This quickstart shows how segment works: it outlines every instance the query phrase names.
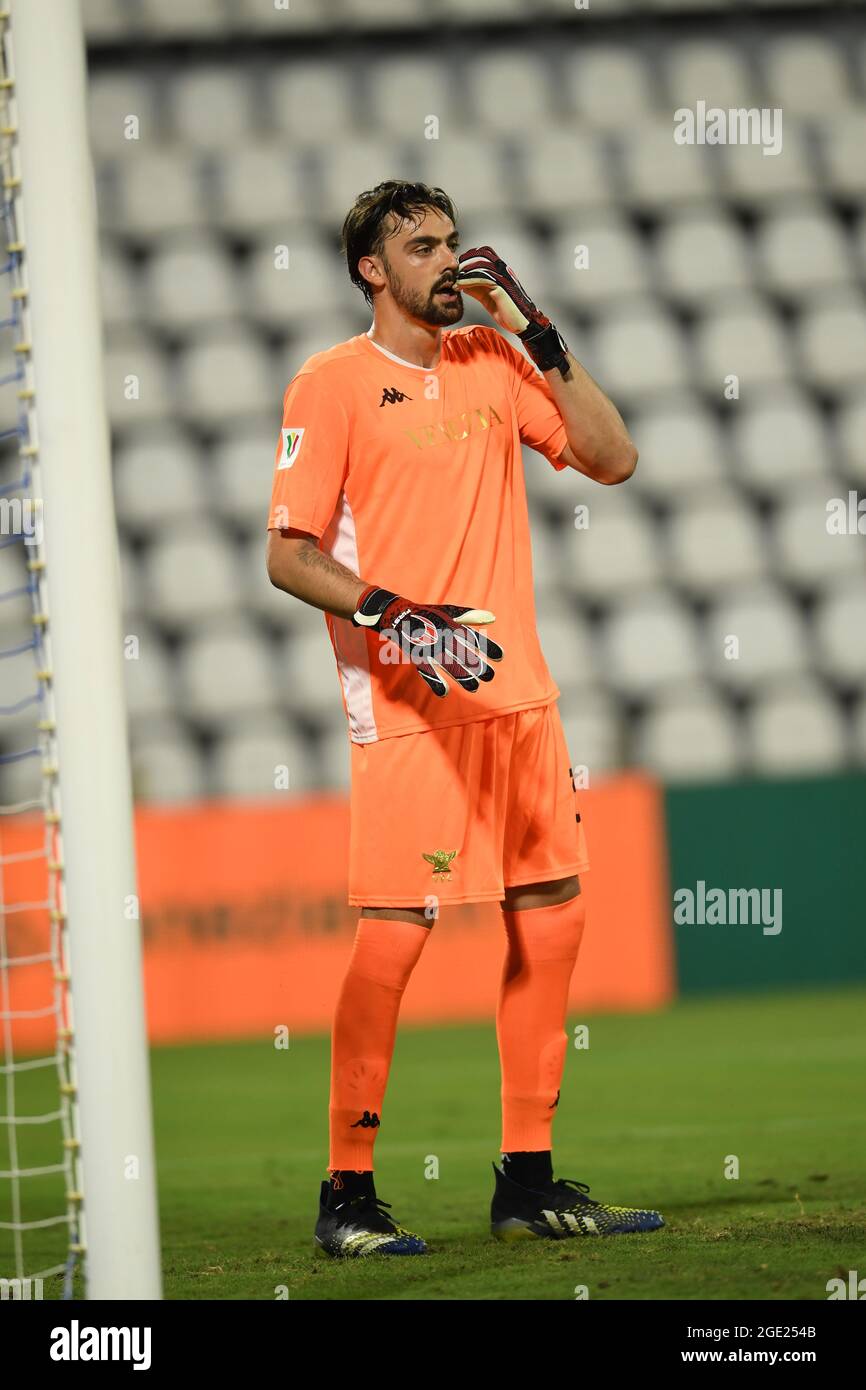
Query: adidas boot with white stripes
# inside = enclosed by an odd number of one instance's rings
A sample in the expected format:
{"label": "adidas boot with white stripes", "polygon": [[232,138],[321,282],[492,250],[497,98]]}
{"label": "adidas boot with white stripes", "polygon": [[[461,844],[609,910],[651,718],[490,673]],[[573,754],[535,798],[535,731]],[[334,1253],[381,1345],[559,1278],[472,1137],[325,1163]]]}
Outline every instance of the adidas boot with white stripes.
{"label": "adidas boot with white stripes", "polygon": [[523,1186],[512,1179],[494,1162],[496,1185],[491,1205],[491,1231],[495,1237],[507,1241],[530,1238],[548,1238],[559,1239],[583,1236],[596,1236],[653,1231],[665,1225],[662,1216],[655,1211],[607,1205],[588,1198],[588,1185],[572,1180],[553,1180],[536,1189]]}

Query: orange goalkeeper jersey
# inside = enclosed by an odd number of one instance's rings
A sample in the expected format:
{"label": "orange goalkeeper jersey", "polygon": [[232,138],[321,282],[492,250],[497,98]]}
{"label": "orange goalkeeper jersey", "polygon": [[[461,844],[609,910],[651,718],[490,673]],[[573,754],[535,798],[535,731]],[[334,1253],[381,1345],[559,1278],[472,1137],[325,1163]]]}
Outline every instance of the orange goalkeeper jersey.
{"label": "orange goalkeeper jersey", "polygon": [[408,660],[395,660],[396,647],[345,619],[324,614],[336,658],[351,739],[360,744],[420,730],[466,723],[552,702],[560,693],[548,669],[537,636],[530,539],[521,442],[545,455],[555,468],[568,439],[546,379],[497,330],[483,325],[443,330],[439,365],[428,369],[401,362],[361,334],[309,358],[286,389],[267,528],[298,528],[320,537],[319,545],[362,579],[416,602],[453,603],[492,610],[496,620],[482,629],[504,648],[493,679],[470,693],[450,682],[447,696],[436,697]]}

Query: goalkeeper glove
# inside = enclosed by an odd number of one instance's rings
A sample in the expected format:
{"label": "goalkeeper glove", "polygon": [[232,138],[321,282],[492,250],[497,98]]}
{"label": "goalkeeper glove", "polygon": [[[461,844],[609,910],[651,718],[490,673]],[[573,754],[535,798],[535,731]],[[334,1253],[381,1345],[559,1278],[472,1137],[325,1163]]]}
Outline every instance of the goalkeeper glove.
{"label": "goalkeeper glove", "polygon": [[460,255],[456,286],[480,301],[500,326],[516,334],[524,344],[531,358],[543,372],[557,367],[563,376],[568,375],[567,345],[548,317],[541,312],[528,295],[513,271],[490,246],[469,249]]}
{"label": "goalkeeper glove", "polygon": [[492,612],[463,605],[416,603],[377,586],[369,586],[360,596],[358,607],[351,620],[354,625],[374,630],[390,637],[411,660],[433,693],[441,697],[449,692],[445,674],[467,691],[477,691],[480,682],[489,682],[496,674],[488,662],[502,660],[503,651],[499,644],[465,624],[482,625],[496,620]]}

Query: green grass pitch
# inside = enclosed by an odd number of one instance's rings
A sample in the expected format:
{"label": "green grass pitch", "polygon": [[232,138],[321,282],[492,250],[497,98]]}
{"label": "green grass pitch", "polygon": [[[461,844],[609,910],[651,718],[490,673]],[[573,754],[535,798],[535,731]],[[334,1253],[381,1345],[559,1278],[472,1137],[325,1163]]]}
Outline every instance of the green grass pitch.
{"label": "green grass pitch", "polygon": [[[569,1016],[568,1027],[589,1023],[589,1050],[569,1049],[554,1130],[554,1174],[590,1183],[592,1197],[618,1204],[655,1207],[665,1215],[666,1228],[653,1234],[500,1244],[489,1235],[492,1160],[499,1157],[499,1076],[494,1025],[400,1029],[375,1154],[377,1189],[398,1221],[426,1237],[431,1253],[421,1257],[335,1261],[315,1250],[312,1235],[327,1158],[329,1038],[291,1038],[288,1050],[275,1050],[272,1039],[222,1045],[158,1048],[152,1054],[165,1297],[174,1300],[273,1300],[362,1300],[573,1300],[582,1285],[591,1299],[825,1300],[827,1279],[866,1272],[866,1104],[866,991],[849,989],[686,1000],[657,1015]],[[52,1210],[43,1178],[24,1181],[25,1220]],[[41,1125],[28,1134],[28,1159],[45,1161],[56,1153],[57,1133]],[[21,1073],[19,1102],[45,1100],[51,1076]],[[58,1258],[58,1236],[28,1232],[25,1247],[33,1257]],[[10,1233],[0,1230],[0,1274],[10,1275]],[[0,1181],[0,1219],[9,1219],[9,1183]],[[724,1177],[729,1154],[739,1159],[739,1179]],[[46,1286],[45,1297],[60,1296],[60,1279]],[[427,1177],[436,1158],[439,1177]]]}

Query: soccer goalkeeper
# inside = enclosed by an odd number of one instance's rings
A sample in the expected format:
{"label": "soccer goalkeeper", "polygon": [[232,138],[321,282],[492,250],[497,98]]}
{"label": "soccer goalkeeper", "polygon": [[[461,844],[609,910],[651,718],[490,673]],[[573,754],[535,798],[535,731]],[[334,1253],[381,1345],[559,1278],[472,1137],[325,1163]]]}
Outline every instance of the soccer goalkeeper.
{"label": "soccer goalkeeper", "polygon": [[[567,995],[586,920],[578,876],[589,866],[555,685],[540,649],[536,626],[521,443],[541,452],[556,470],[573,469],[604,485],[627,480],[638,456],[621,417],[494,249],[484,245],[459,254],[455,207],[441,188],[390,180],[359,196],[343,222],[343,244],[350,276],[374,311],[370,330],[308,358],[286,389],[268,524],[267,572],[274,585],[323,610],[336,658],[350,734],[351,790],[349,902],[361,912],[332,1027],[329,1177],[322,1182],[315,1240],[331,1256],[425,1253],[426,1241],[397,1223],[374,1187],[372,1150],[380,1126],[402,995],[442,905],[497,900],[503,912],[506,951],[495,1017],[502,1081],[501,1167],[494,1162],[491,1228],[498,1237],[571,1238],[657,1229],[659,1213],[595,1202],[586,1184],[553,1177],[551,1134],[565,1060]],[[478,298],[497,326],[458,327],[465,293]],[[505,337],[516,334],[532,362]]]}

